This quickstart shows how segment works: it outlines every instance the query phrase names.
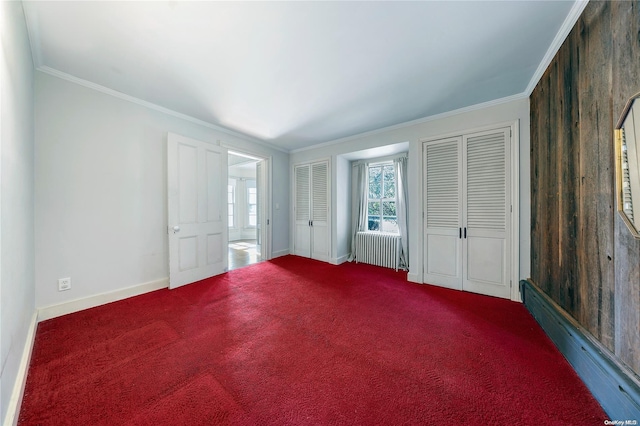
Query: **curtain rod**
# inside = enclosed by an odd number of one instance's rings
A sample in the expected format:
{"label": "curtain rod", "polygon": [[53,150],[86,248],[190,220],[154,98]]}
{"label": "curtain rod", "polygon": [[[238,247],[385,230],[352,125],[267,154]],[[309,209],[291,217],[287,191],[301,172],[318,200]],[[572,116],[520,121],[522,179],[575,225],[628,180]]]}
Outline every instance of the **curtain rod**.
{"label": "curtain rod", "polygon": [[390,162],[397,158],[405,157],[408,158],[408,152],[401,153],[392,155],[379,157],[368,159],[356,160],[352,161],[352,166],[360,164],[365,164],[370,165],[380,163]]}

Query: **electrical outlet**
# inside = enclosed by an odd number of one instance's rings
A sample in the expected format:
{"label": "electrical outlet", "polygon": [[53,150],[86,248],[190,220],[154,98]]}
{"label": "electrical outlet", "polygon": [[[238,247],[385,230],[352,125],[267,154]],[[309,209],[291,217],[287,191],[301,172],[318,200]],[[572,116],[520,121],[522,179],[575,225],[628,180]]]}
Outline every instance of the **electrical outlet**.
{"label": "electrical outlet", "polygon": [[69,277],[67,278],[62,278],[58,280],[58,291],[63,291],[72,289],[71,288],[71,278]]}

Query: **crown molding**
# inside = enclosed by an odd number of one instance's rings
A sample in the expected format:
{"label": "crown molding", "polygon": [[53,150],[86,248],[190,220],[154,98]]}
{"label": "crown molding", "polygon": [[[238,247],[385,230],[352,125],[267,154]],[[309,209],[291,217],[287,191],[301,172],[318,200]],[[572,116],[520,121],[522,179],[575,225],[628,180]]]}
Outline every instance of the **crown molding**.
{"label": "crown molding", "polygon": [[528,98],[528,95],[523,92],[518,94],[505,97],[473,105],[433,115],[398,124],[385,127],[334,140],[317,144],[307,147],[290,150],[290,154],[293,154],[306,151],[338,144],[365,137],[413,126],[424,123],[458,115],[495,106],[514,101]]}
{"label": "crown molding", "polygon": [[114,97],[181,119],[235,137],[257,144],[270,149],[285,153],[289,153],[289,151],[266,142],[203,120],[176,111],[109,88],[52,68],[47,66],[41,66],[36,69],[44,73]]}
{"label": "crown molding", "polygon": [[571,31],[589,2],[589,0],[576,0],[569,13],[560,28],[531,79],[525,91],[528,98],[531,94],[551,62]]}

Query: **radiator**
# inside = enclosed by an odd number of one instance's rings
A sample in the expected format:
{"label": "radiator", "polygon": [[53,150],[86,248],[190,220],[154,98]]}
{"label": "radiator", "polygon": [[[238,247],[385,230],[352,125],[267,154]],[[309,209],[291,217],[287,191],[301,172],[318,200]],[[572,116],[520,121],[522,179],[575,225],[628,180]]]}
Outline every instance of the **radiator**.
{"label": "radiator", "polygon": [[399,266],[400,242],[400,236],[392,234],[365,232],[356,232],[355,258],[356,262],[360,262],[385,267],[392,268],[397,271]]}

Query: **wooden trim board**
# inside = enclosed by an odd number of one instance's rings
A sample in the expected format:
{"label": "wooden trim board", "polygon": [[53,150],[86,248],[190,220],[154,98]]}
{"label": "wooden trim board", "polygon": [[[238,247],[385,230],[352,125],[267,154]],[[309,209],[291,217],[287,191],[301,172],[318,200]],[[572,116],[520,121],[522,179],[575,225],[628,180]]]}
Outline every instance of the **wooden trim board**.
{"label": "wooden trim board", "polygon": [[640,422],[640,380],[630,369],[616,361],[613,354],[594,338],[571,317],[531,282],[523,279],[520,283],[521,296],[525,306],[568,361],[585,384],[612,420]]}

